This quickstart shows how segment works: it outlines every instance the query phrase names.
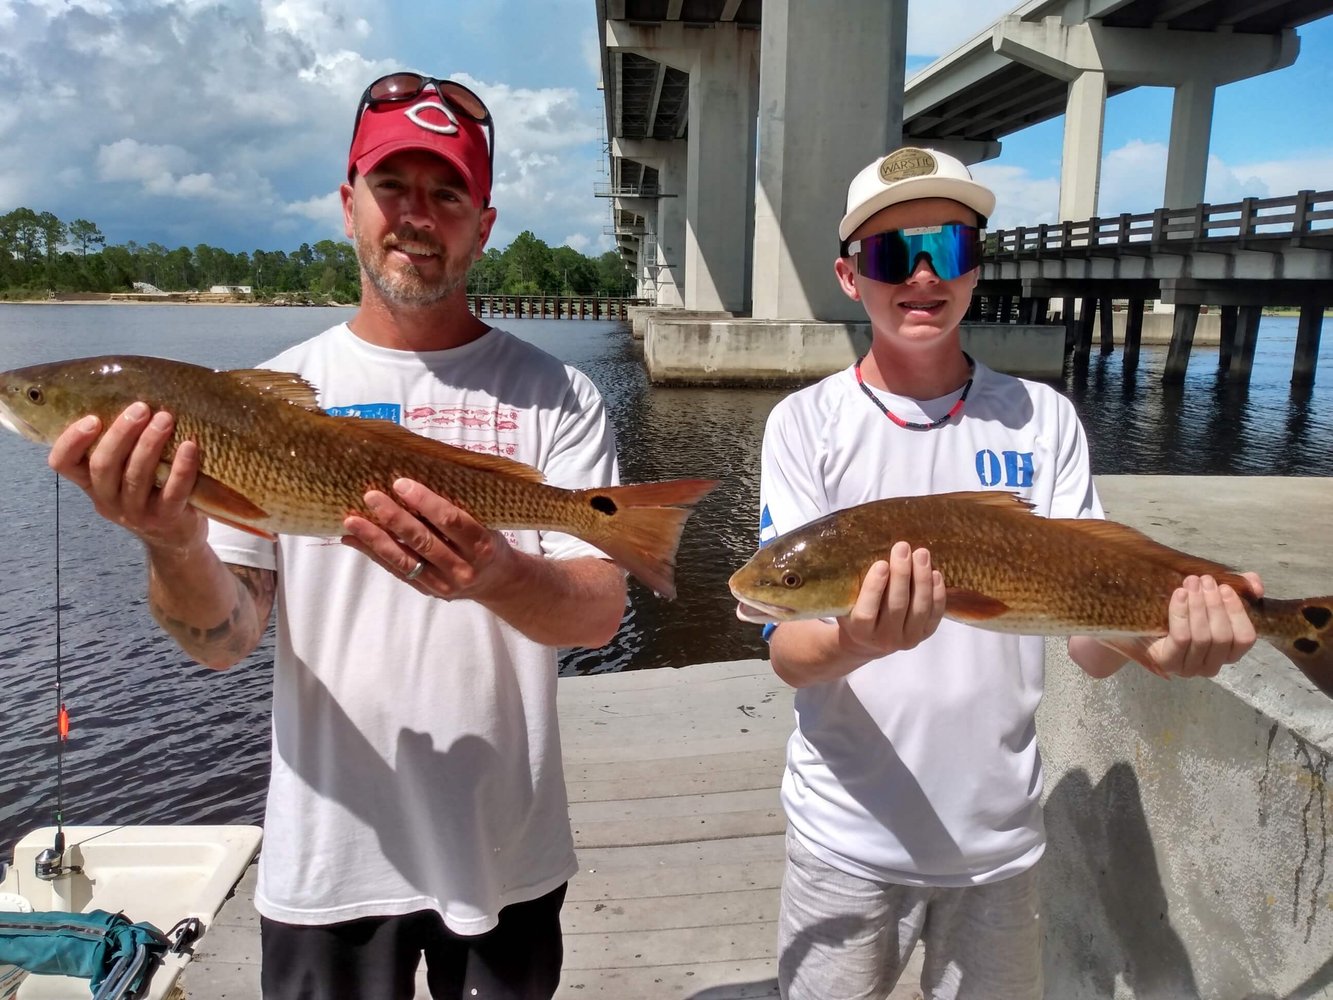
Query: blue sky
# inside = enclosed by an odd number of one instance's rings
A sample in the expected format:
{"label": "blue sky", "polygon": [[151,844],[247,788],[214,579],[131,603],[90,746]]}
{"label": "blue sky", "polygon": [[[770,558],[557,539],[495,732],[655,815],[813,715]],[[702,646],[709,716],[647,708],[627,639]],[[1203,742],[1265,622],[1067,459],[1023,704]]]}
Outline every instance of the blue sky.
{"label": "blue sky", "polygon": [[[0,0],[0,84],[9,99],[0,108],[0,214],[20,205],[96,222],[112,243],[211,244],[233,250],[285,250],[342,234],[337,198],[356,99],[367,81],[392,69],[411,68],[462,80],[488,100],[498,122],[495,246],[528,228],[553,246],[566,243],[590,254],[606,249],[607,202],[592,196],[593,183],[606,179],[594,0],[438,0],[434,3],[355,4],[347,0]],[[1333,90],[1333,17],[1301,28],[1302,53],[1293,67],[1219,89],[1206,195],[1215,202],[1333,187],[1333,116],[1326,103]],[[1142,87],[1107,103],[1100,213],[1149,210],[1160,203],[1170,116],[1170,91]],[[994,227],[1056,220],[1062,120],[1056,120],[1005,138],[1001,157],[974,168],[1000,197]],[[1015,0],[915,0],[909,10],[909,74],[964,42],[1015,6]]]}

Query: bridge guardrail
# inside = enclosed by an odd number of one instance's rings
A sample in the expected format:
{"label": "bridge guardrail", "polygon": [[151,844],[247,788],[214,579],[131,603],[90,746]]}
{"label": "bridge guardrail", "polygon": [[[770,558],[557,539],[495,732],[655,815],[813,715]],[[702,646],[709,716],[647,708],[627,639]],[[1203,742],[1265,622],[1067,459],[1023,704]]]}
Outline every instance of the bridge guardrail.
{"label": "bridge guardrail", "polygon": [[1053,256],[1189,251],[1203,244],[1215,247],[1224,242],[1240,250],[1278,240],[1333,250],[1333,192],[1304,190],[1291,197],[1262,199],[1250,197],[1237,202],[1217,205],[1203,203],[1188,209],[1159,208],[1149,213],[1112,216],[996,231],[988,236],[985,257],[988,261],[1031,259]]}

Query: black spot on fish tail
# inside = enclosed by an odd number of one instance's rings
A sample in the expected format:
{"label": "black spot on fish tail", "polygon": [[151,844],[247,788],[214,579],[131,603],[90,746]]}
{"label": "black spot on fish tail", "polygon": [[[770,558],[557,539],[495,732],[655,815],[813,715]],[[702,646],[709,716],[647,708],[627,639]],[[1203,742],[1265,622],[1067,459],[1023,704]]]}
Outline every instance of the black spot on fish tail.
{"label": "black spot on fish tail", "polygon": [[600,513],[608,515],[613,515],[617,513],[618,507],[614,500],[610,497],[602,494],[596,494],[588,499],[592,508]]}
{"label": "black spot on fish tail", "polygon": [[1326,627],[1333,618],[1333,609],[1317,605],[1308,605],[1300,609],[1302,616],[1316,629],[1321,630]]}

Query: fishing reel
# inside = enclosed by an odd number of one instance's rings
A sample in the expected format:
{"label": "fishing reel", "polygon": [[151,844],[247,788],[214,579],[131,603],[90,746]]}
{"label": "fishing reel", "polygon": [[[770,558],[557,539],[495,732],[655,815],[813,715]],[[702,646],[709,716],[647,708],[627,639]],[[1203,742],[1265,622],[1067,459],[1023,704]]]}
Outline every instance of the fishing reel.
{"label": "fishing reel", "polygon": [[46,881],[52,881],[65,876],[82,873],[82,867],[77,865],[65,865],[63,862],[65,847],[63,831],[59,831],[56,835],[54,847],[42,850],[37,856],[34,866],[34,872],[37,878]]}

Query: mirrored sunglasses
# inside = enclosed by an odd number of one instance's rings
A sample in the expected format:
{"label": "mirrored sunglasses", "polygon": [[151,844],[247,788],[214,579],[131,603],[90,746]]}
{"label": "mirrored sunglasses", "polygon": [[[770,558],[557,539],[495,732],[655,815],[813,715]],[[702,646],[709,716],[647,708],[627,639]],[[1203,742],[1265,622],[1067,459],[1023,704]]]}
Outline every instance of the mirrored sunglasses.
{"label": "mirrored sunglasses", "polygon": [[949,280],[965,275],[981,265],[985,231],[975,226],[951,223],[942,225],[889,230],[844,243],[841,256],[854,258],[857,272],[870,279],[893,284],[906,282],[923,258],[940,279]]}

